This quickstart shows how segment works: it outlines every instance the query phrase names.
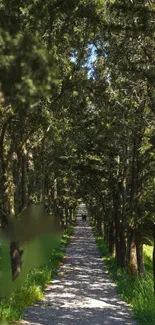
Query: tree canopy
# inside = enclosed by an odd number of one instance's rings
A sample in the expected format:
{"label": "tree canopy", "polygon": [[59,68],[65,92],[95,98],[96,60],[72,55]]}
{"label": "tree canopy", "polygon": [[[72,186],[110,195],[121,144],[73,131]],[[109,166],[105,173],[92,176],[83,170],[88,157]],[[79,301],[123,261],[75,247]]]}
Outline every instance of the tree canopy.
{"label": "tree canopy", "polygon": [[[144,272],[142,247],[143,243],[153,239],[152,234],[155,212],[154,204],[155,200],[155,151],[154,125],[155,103],[155,71],[154,67],[155,33],[155,6],[153,1],[115,0],[81,0],[75,1],[51,0],[47,1],[37,0],[33,1],[2,0],[0,6],[0,127],[0,184],[1,224],[5,224],[5,215],[15,219],[30,202],[44,202],[48,210],[53,212],[61,221],[63,228],[69,224],[78,202],[85,202],[101,233],[104,227],[104,236],[111,252],[115,253],[118,265],[139,273]],[[136,247],[135,260],[132,253]]]}

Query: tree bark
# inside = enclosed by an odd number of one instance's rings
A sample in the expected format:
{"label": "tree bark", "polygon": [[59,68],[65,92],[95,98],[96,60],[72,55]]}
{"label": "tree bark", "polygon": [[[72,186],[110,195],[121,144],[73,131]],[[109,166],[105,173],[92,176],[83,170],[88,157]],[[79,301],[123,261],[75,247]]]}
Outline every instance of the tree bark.
{"label": "tree bark", "polygon": [[137,274],[138,272],[137,257],[136,252],[136,248],[134,232],[132,228],[130,227],[128,230],[127,247],[127,267],[129,274],[133,275],[133,276]]}
{"label": "tree bark", "polygon": [[124,226],[120,227],[120,266],[121,268],[125,268],[126,264],[126,233],[124,227],[122,227]]}
{"label": "tree bark", "polygon": [[21,272],[22,262],[22,257],[23,251],[24,250],[20,249],[19,245],[16,241],[12,241],[10,245],[10,255],[11,261],[12,277],[13,281],[19,276]]}
{"label": "tree bark", "polygon": [[120,249],[120,223],[118,210],[117,209],[114,211],[114,215],[115,229],[115,242],[116,252],[116,256],[117,266],[119,267],[121,264]]}
{"label": "tree bark", "polygon": [[69,217],[68,208],[66,204],[65,206],[64,212],[65,216],[65,224],[67,228],[69,224]]}
{"label": "tree bark", "polygon": [[114,255],[115,251],[115,237],[114,228],[114,224],[112,220],[109,226],[109,253],[113,255]]}
{"label": "tree bark", "polygon": [[143,247],[142,238],[140,234],[136,234],[135,242],[136,246],[136,251],[137,261],[138,271],[139,275],[140,275],[144,274],[145,270],[144,265]]}
{"label": "tree bark", "polygon": [[104,240],[107,245],[108,245],[109,239],[109,233],[108,224],[106,220],[104,220]]}
{"label": "tree bark", "polygon": [[24,152],[22,154],[22,165],[21,172],[22,170],[21,177],[22,193],[22,209],[26,207],[27,207],[28,203],[28,187],[27,170],[27,152],[25,149]]}
{"label": "tree bark", "polygon": [[4,207],[5,213],[9,215],[11,217],[12,217],[16,214],[15,213],[14,196],[15,188],[13,177],[13,153],[10,152],[9,155],[5,156],[3,155],[2,167],[3,171],[3,176],[4,200]]}
{"label": "tree bark", "polygon": [[102,230],[102,216],[99,214],[98,213],[97,220],[97,227],[99,235],[99,236],[103,235]]}

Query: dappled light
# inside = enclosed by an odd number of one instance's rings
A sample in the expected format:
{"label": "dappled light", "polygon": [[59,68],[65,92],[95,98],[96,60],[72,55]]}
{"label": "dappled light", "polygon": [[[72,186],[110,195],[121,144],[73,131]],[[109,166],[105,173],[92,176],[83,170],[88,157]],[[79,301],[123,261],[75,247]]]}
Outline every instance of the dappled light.
{"label": "dappled light", "polygon": [[93,233],[89,224],[78,220],[78,224],[75,228],[70,244],[67,249],[63,265],[60,267],[58,275],[46,289],[44,299],[34,307],[27,308],[24,324],[45,325],[50,323],[62,325],[69,324],[90,324],[99,325],[103,324],[112,325],[112,324],[127,325],[136,324],[133,319],[133,315],[129,307],[120,297],[117,293],[116,286],[109,277],[98,250]]}
{"label": "dappled light", "polygon": [[[0,320],[12,322],[21,320],[25,308],[30,306],[25,314],[29,324],[83,324],[98,325],[103,324],[133,324],[134,320],[129,308],[116,293],[117,288],[123,299],[131,305],[136,321],[143,325],[155,325],[155,0],[4,0],[0,0]],[[65,256],[65,251],[75,226],[75,232]],[[45,297],[41,304],[37,303],[43,298],[45,289]],[[59,275],[55,276],[60,266]],[[96,244],[90,226],[94,233]]]}

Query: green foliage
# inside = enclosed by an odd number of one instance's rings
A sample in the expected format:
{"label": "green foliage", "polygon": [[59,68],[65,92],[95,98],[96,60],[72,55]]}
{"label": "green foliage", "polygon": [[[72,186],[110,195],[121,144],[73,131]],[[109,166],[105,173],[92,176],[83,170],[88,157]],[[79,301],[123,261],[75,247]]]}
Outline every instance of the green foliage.
{"label": "green foliage", "polygon": [[118,291],[127,302],[129,304],[132,306],[135,316],[141,325],[154,325],[155,321],[154,295],[153,288],[152,262],[150,256],[153,247],[148,246],[144,246],[145,256],[145,265],[147,273],[143,276],[137,276],[134,278],[129,275],[126,270],[118,269],[116,261],[114,257],[109,255],[107,247],[104,241],[103,237],[99,237],[96,230],[96,241],[101,253],[104,262],[110,275],[117,285]]}
{"label": "green foliage", "polygon": [[69,227],[66,231],[62,237],[60,246],[56,249],[53,249],[50,259],[47,264],[34,268],[29,272],[23,285],[23,286],[13,292],[9,298],[2,299],[0,302],[0,320],[6,320],[10,322],[19,320],[23,315],[25,307],[30,306],[39,301],[43,298],[44,291],[45,287],[53,278],[57,274],[60,262],[62,262],[65,251],[65,248],[68,244],[71,236],[73,232],[73,227]]}
{"label": "green foliage", "polygon": [[[152,1],[106,0],[50,1],[46,3],[42,0],[30,1],[2,0],[0,6],[0,123],[0,199],[4,213],[14,216],[19,214],[27,205],[30,199],[36,202],[45,202],[47,208],[60,217],[61,224],[65,227],[73,221],[73,213],[80,197],[85,202],[100,228],[102,224],[109,229],[113,223],[118,232],[118,236],[125,232],[132,226],[134,232],[138,231],[144,243],[152,239],[151,224],[155,216],[154,200],[155,186],[155,147],[153,139],[155,131],[154,119],[155,109],[155,90],[154,21],[155,7]],[[108,268],[115,269],[115,261],[110,258]],[[149,274],[150,261],[147,257],[146,269]],[[102,251],[106,254],[106,249],[103,244]],[[27,223],[25,228],[29,230]],[[118,221],[116,225],[116,214]],[[118,229],[121,224],[122,229]]]}
{"label": "green foliage", "polygon": [[148,275],[148,272],[151,276],[153,272],[153,265],[152,261],[153,255],[153,246],[145,245],[143,245],[144,252],[145,268]]}

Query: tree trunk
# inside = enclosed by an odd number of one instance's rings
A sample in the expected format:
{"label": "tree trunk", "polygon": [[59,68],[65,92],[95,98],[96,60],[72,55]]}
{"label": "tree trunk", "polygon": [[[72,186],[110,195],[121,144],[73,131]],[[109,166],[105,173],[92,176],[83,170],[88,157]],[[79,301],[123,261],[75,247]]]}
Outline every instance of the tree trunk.
{"label": "tree trunk", "polygon": [[22,262],[22,258],[23,250],[20,249],[19,245],[16,241],[12,241],[10,245],[10,255],[11,261],[12,277],[13,281],[20,275],[21,271]]}
{"label": "tree trunk", "polygon": [[69,223],[72,224],[73,222],[73,209],[71,208],[69,208]]}
{"label": "tree trunk", "polygon": [[109,232],[108,225],[106,220],[104,220],[104,241],[108,246],[109,237],[108,239],[109,235]]}
{"label": "tree trunk", "polygon": [[136,234],[135,242],[136,246],[136,254],[137,258],[138,272],[141,276],[142,273],[143,275],[145,271],[144,264],[143,248],[143,246],[142,239],[140,234]]}
{"label": "tree trunk", "polygon": [[65,225],[64,214],[64,210],[61,206],[60,213],[60,220],[62,229],[65,230]]}
{"label": "tree trunk", "polygon": [[119,267],[121,264],[120,247],[120,223],[118,210],[115,210],[114,213],[115,229],[115,240],[116,252],[116,256],[117,266]]}
{"label": "tree trunk", "polygon": [[130,269],[131,275],[133,275],[137,274],[138,269],[137,264],[136,248],[136,247],[134,240],[131,244],[130,257]]}
{"label": "tree trunk", "polygon": [[21,165],[22,158],[21,151],[17,151],[16,159],[14,160],[13,167],[13,175],[15,186],[14,201],[15,199],[15,210],[16,214],[19,214],[21,211],[21,186],[20,188],[21,180]]}
{"label": "tree trunk", "polygon": [[114,225],[113,221],[112,221],[109,226],[109,250],[110,254],[114,255],[115,251],[115,238],[114,229]]}
{"label": "tree trunk", "polygon": [[24,152],[22,154],[22,163],[21,161],[22,165],[21,172],[22,172],[21,177],[22,195],[22,209],[26,207],[27,207],[28,203],[28,189],[27,172],[27,152],[25,149]]}
{"label": "tree trunk", "polygon": [[120,264],[121,268],[125,268],[126,264],[126,235],[124,227],[121,227],[120,232]]}
{"label": "tree trunk", "polygon": [[41,179],[40,184],[40,202],[45,202],[45,166],[44,151],[45,149],[44,148],[45,144],[43,139],[41,153],[41,170],[40,181]]}
{"label": "tree trunk", "polygon": [[5,157],[3,155],[2,169],[3,167],[3,178],[4,184],[3,182],[4,194],[4,207],[5,213],[12,217],[15,215],[15,211],[14,198],[15,187],[13,179],[13,153],[11,153]]}
{"label": "tree trunk", "polygon": [[134,275],[138,273],[137,258],[136,251],[136,247],[134,235],[134,232],[132,228],[129,228],[128,232],[127,247],[127,264],[128,272],[132,275]]}
{"label": "tree trunk", "polygon": [[102,216],[99,214],[98,213],[97,220],[97,227],[99,235],[99,236],[103,235],[102,230]]}
{"label": "tree trunk", "polygon": [[64,212],[65,216],[65,224],[67,228],[69,225],[69,217],[68,208],[66,204],[65,206]]}

